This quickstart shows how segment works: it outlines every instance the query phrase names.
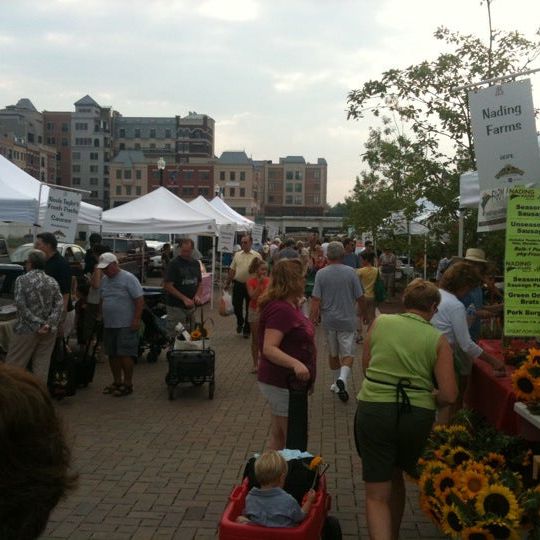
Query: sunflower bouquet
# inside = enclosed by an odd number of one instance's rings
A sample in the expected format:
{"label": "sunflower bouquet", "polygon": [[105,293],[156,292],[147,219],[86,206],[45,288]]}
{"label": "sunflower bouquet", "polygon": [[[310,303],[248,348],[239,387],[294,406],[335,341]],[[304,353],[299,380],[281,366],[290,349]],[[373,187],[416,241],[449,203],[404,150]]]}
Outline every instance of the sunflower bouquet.
{"label": "sunflower bouquet", "polygon": [[471,421],[470,413],[462,413],[455,423],[445,426],[437,426],[433,432],[423,456],[419,461],[420,474],[419,479],[420,505],[422,509],[444,533],[454,538],[478,539],[521,538],[520,530],[524,525],[525,517],[534,512],[534,505],[537,501],[536,516],[540,505],[540,491],[526,490],[524,484],[530,484],[530,462],[532,454],[522,440],[501,434],[486,424]]}
{"label": "sunflower bouquet", "polygon": [[523,363],[512,373],[512,384],[517,400],[525,402],[532,411],[537,410],[540,402],[540,350],[535,348],[531,348]]}

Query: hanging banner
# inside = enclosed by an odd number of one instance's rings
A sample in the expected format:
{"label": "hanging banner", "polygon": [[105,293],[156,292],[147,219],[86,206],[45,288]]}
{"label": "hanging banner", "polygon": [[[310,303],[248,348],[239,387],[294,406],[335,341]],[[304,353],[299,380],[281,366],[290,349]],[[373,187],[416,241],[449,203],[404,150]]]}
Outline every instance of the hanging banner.
{"label": "hanging banner", "polygon": [[235,234],[235,227],[232,225],[224,225],[219,228],[218,251],[224,253],[233,253]]}
{"label": "hanging banner", "polygon": [[478,218],[478,232],[493,230],[504,229],[506,224],[506,207],[510,188],[516,185],[536,185],[540,180],[540,155],[537,137],[530,79],[485,88],[469,93],[469,103],[480,190],[480,196]]}
{"label": "hanging banner", "polygon": [[263,225],[255,224],[252,228],[251,233],[252,239],[254,244],[258,244],[262,243],[263,232],[264,228]]}
{"label": "hanging banner", "polygon": [[43,231],[53,233],[59,242],[74,243],[81,199],[81,193],[54,188],[49,188],[49,192],[46,212],[44,221],[42,227]]}
{"label": "hanging banner", "polygon": [[504,335],[509,336],[540,336],[540,189],[521,187],[512,188],[509,196],[507,216],[505,260],[504,319]]}

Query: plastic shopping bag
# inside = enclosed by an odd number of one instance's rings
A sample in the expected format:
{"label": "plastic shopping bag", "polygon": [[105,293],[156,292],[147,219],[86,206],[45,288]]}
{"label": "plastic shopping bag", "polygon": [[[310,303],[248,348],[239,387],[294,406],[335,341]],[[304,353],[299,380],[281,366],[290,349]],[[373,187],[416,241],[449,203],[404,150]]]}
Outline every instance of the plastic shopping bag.
{"label": "plastic shopping bag", "polygon": [[230,294],[226,291],[224,291],[222,296],[220,300],[219,311],[220,316],[228,316],[234,313],[234,310],[232,302],[232,298]]}

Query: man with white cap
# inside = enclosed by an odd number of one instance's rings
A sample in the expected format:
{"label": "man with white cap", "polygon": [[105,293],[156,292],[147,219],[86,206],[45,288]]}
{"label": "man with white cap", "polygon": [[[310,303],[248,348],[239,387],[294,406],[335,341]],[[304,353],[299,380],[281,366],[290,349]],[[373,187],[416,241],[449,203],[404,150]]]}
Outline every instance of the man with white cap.
{"label": "man with white cap", "polygon": [[134,359],[138,356],[138,348],[139,330],[144,302],[142,286],[134,275],[119,268],[117,258],[113,253],[107,252],[100,255],[97,267],[103,274],[100,287],[102,302],[103,324],[104,324],[103,343],[105,351],[109,358],[110,367],[113,377],[113,383],[104,389],[104,394],[111,394],[117,397],[125,396],[133,393],[133,386],[132,382]]}

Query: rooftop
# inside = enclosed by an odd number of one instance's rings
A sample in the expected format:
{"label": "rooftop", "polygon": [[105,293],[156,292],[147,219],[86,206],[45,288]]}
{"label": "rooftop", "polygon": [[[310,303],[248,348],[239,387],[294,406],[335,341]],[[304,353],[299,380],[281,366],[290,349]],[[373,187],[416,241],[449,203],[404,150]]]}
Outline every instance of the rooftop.
{"label": "rooftop", "polygon": [[252,161],[247,155],[244,151],[226,151],[221,154],[218,160],[218,164],[223,165],[252,165]]}
{"label": "rooftop", "polygon": [[135,164],[147,163],[147,160],[143,152],[139,150],[122,150],[112,159],[111,163],[124,164],[122,165],[132,166]]}
{"label": "rooftop", "polygon": [[100,106],[91,96],[87,95],[85,95],[85,96],[73,104],[76,106],[89,106],[100,107]]}

